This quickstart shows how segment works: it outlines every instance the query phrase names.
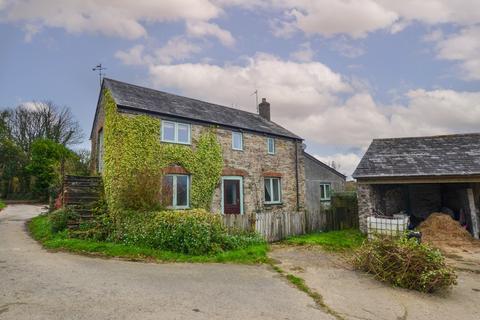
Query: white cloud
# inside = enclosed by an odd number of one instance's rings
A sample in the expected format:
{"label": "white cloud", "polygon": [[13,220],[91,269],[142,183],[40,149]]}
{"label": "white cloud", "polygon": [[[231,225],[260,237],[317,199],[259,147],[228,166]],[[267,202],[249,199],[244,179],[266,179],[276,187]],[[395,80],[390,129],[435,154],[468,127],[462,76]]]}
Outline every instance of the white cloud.
{"label": "white cloud", "polygon": [[330,50],[331,49],[338,52],[339,53],[343,56],[350,58],[355,58],[360,56],[364,54],[366,50],[362,47],[358,45],[353,45],[346,37],[342,36],[341,35],[338,39],[334,40],[330,46]]}
{"label": "white cloud", "polygon": [[456,61],[458,61],[460,65],[460,77],[469,80],[480,80],[480,25],[478,26],[474,26],[461,29],[459,32],[445,38],[440,35],[434,40],[437,40],[437,57],[441,59]]}
{"label": "white cloud", "polygon": [[311,62],[315,54],[315,52],[313,51],[309,42],[305,43],[301,44],[300,48],[296,51],[291,54],[291,57],[296,60],[302,62]]}
{"label": "white cloud", "polygon": [[126,65],[144,65],[146,62],[144,56],[144,46],[142,45],[137,45],[126,51],[120,50],[115,53],[115,57],[119,59]]}
{"label": "white cloud", "polygon": [[147,32],[143,24],[147,22],[159,22],[183,20],[188,21],[207,21],[221,15],[222,9],[208,0],[177,0],[173,1],[139,0],[135,1],[125,0],[91,0],[87,1],[81,0],[46,0],[40,1],[18,0],[7,0],[0,15],[0,21],[15,22],[22,22],[40,27],[51,27],[62,28],[71,33],[79,33],[88,32],[133,39],[146,36]]}
{"label": "white cloud", "polygon": [[210,36],[217,38],[222,44],[228,47],[234,46],[235,42],[234,38],[229,31],[225,30],[221,28],[215,24],[202,21],[197,21],[193,22],[187,22],[187,34],[191,36],[203,38],[203,37]]}
{"label": "white cloud", "polygon": [[335,165],[335,169],[349,178],[354,171],[361,159],[361,157],[354,153],[337,153],[332,155],[327,156],[313,155],[318,159],[323,162],[331,166],[333,162]]}
{"label": "white cloud", "polygon": [[174,37],[168,41],[165,45],[159,48],[150,50],[151,52],[147,53],[144,45],[137,45],[126,51],[119,50],[115,53],[115,57],[121,60],[125,65],[140,65],[163,64],[169,64],[175,61],[183,61],[189,58],[194,54],[200,52],[202,48],[182,37]]}

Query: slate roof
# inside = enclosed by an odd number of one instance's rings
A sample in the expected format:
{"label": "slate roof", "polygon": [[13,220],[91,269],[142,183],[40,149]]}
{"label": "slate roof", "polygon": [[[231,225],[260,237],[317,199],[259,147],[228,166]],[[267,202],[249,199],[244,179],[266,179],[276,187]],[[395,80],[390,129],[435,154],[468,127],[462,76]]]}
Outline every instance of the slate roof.
{"label": "slate roof", "polygon": [[304,156],[314,162],[328,170],[344,179],[346,179],[346,176],[335,169],[326,164],[307,152],[303,151]]}
{"label": "slate roof", "polygon": [[462,134],[420,137],[381,139],[374,139],[353,174],[354,178],[402,177],[447,176],[480,175],[480,133],[472,133],[470,134]]}
{"label": "slate roof", "polygon": [[120,111],[129,111],[145,113],[150,113],[173,117],[193,120],[206,123],[213,124],[279,136],[296,139],[303,139],[271,121],[266,120],[257,114],[194,99],[151,89],[106,78],[103,81],[103,86],[109,89]]}

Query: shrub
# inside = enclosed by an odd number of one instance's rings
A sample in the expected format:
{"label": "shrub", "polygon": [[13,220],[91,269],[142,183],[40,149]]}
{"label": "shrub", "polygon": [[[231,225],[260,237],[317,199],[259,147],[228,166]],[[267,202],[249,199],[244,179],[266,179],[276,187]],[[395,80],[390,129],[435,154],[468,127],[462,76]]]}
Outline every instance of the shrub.
{"label": "shrub", "polygon": [[123,212],[119,215],[121,222],[117,223],[117,229],[114,237],[118,241],[131,245],[137,245],[194,255],[214,254],[220,252],[235,249],[245,248],[251,245],[256,244],[263,243],[263,240],[254,234],[248,234],[239,232],[229,233],[227,229],[222,225],[219,215],[212,214],[202,209],[195,209],[183,211],[166,211],[150,213],[144,213],[132,211]]}
{"label": "shrub", "polygon": [[60,209],[55,211],[54,211],[48,215],[49,219],[51,223],[51,228],[53,233],[57,233],[66,230],[68,226],[68,223],[70,220],[74,220],[78,218],[76,214],[72,211],[68,209]]}
{"label": "shrub", "polygon": [[370,241],[366,241],[355,253],[352,261],[355,268],[372,274],[380,281],[387,282],[399,287],[416,290],[423,292],[433,292],[439,290],[448,288],[456,283],[456,275],[454,270],[450,267],[446,265],[445,260],[440,251],[425,244],[420,244],[414,239],[408,239],[404,238],[396,239],[388,237],[378,237]]}
{"label": "shrub", "polygon": [[6,205],[1,199],[0,202],[0,211],[6,207]]}

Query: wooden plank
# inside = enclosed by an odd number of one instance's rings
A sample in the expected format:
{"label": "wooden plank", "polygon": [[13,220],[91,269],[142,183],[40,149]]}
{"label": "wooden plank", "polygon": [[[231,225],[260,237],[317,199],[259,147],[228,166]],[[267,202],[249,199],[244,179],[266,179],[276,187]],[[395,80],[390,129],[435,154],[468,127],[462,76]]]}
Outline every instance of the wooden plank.
{"label": "wooden plank", "polygon": [[479,232],[478,217],[474,199],[473,190],[472,188],[468,188],[467,191],[470,213],[472,224],[472,232],[475,239],[479,239]]}

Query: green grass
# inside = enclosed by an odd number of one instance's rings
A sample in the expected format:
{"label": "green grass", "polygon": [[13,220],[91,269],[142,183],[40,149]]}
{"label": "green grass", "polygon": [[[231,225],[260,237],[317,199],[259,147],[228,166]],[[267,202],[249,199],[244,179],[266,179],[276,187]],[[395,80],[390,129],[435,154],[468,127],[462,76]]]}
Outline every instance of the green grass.
{"label": "green grass", "polygon": [[326,250],[331,251],[346,251],[351,250],[357,248],[362,244],[365,239],[365,237],[360,231],[356,230],[343,230],[339,231],[322,232],[292,237],[284,241],[285,243],[295,245],[318,245]]}
{"label": "green grass", "polygon": [[6,207],[6,205],[1,199],[0,202],[0,211]]}
{"label": "green grass", "polygon": [[249,264],[264,263],[268,261],[267,255],[268,249],[267,244],[256,245],[243,249],[229,251],[213,255],[209,255],[195,256],[143,247],[119,244],[110,242],[104,242],[71,238],[68,238],[66,232],[61,232],[54,235],[51,231],[51,225],[47,215],[41,215],[34,218],[27,224],[32,237],[38,241],[46,248],[52,250],[62,250],[81,254],[94,255],[108,257],[116,257],[131,260],[147,261],[170,262],[192,262],[205,263],[209,262],[228,263],[236,263]]}

